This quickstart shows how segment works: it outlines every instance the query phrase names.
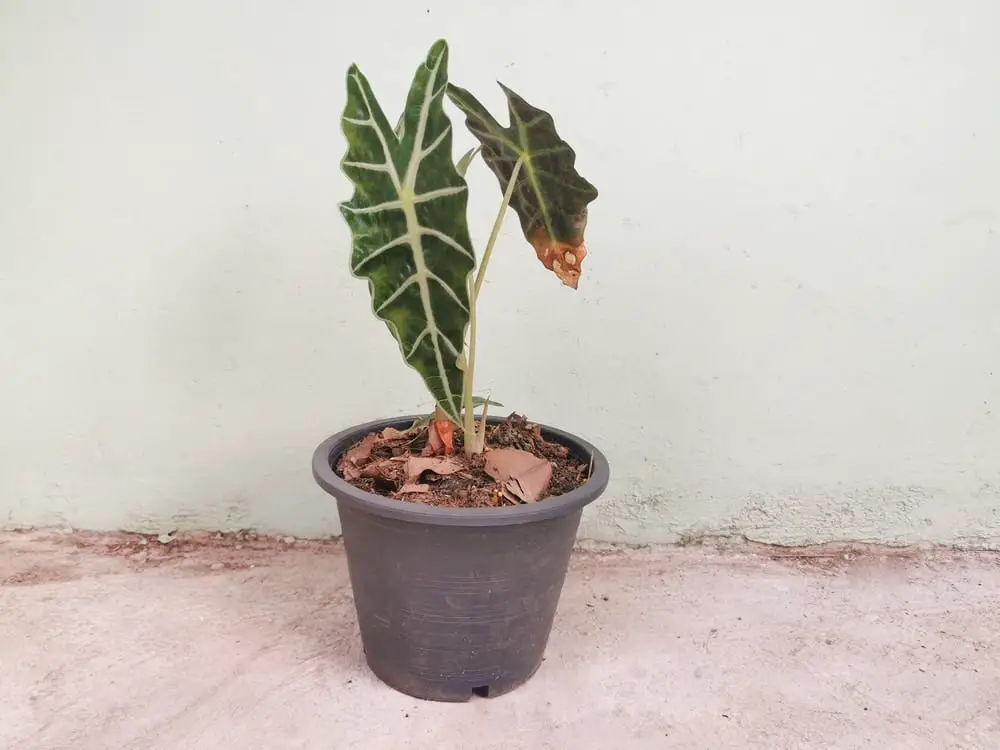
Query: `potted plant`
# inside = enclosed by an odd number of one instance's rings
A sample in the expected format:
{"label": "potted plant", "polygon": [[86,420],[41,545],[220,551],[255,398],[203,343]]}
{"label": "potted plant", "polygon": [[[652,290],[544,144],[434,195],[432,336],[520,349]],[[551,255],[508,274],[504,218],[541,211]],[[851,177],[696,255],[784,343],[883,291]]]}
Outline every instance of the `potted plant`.
{"label": "potted plant", "polygon": [[[486,414],[493,402],[475,396],[476,307],[490,259],[508,206],[517,213],[525,236],[540,260],[564,285],[576,290],[585,253],[584,236],[588,206],[598,191],[575,171],[575,151],[557,135],[551,116],[504,86],[511,124],[502,126],[472,94],[448,81],[448,44],[437,41],[413,78],[402,116],[393,128],[366,79],[355,64],[347,72],[347,103],[341,120],[348,147],[341,166],[355,188],[351,199],[339,205],[352,234],[351,272],[368,283],[374,312],[398,342],[404,361],[420,375],[437,405],[432,415],[381,420],[346,429],[323,442],[314,453],[313,472],[318,483],[337,500],[362,640],[369,666],[381,680],[401,692],[424,699],[458,701],[499,695],[524,683],[541,664],[583,508],[603,493],[610,475],[606,458],[589,443],[564,431],[531,423],[514,413],[503,420]],[[468,187],[463,175],[478,154],[498,178],[503,198],[478,266],[466,223]],[[444,107],[446,97],[464,115],[467,127],[481,144],[454,163],[452,151],[452,125]]]}

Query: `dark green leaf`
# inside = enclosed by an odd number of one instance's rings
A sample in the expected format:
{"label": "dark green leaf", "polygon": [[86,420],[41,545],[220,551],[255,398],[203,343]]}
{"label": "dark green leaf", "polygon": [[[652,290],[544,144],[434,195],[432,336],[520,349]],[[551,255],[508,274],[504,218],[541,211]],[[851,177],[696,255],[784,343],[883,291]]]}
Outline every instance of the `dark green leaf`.
{"label": "dark green leaf", "polygon": [[396,128],[391,127],[367,80],[355,64],[347,71],[347,102],[341,123],[349,146],[341,167],[355,187],[352,199],[339,205],[353,236],[351,273],[368,281],[375,316],[384,321],[399,344],[404,360],[418,372],[440,407],[454,422],[461,422],[462,396],[462,371],[458,363],[469,319],[469,276],[476,263],[466,221],[468,192],[466,182],[457,171],[452,156],[452,127],[442,105],[447,84],[448,49],[445,41],[438,41],[414,76],[403,115]]}
{"label": "dark green leaf", "polygon": [[531,105],[510,89],[500,84],[507,97],[510,125],[503,127],[469,91],[449,83],[448,96],[466,117],[466,125],[482,145],[482,157],[500,181],[501,191],[505,191],[518,161],[522,162],[510,204],[517,213],[525,236],[546,268],[553,270],[564,284],[576,289],[580,275],[580,267],[586,252],[584,237],[587,220],[587,205],[598,197],[598,190],[575,170],[575,151],[558,135],[550,114]]}

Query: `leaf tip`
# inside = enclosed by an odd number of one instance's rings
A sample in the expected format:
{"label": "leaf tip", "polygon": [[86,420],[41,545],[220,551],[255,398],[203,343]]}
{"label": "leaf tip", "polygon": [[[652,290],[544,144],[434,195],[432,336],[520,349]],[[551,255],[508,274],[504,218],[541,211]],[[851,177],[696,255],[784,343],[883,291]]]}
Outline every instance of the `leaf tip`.
{"label": "leaf tip", "polygon": [[442,38],[433,43],[427,55],[427,63],[428,67],[433,67],[436,62],[442,59],[446,60],[448,53],[448,45],[446,40]]}
{"label": "leaf tip", "polygon": [[498,80],[497,83],[499,85],[508,101],[509,106],[520,104],[521,105],[528,105],[525,99],[519,94],[511,88]]}
{"label": "leaf tip", "polygon": [[587,252],[586,246],[582,240],[576,244],[555,241],[548,234],[543,227],[539,227],[529,238],[538,258],[547,269],[552,271],[563,284],[572,289],[577,290],[581,274],[581,267]]}

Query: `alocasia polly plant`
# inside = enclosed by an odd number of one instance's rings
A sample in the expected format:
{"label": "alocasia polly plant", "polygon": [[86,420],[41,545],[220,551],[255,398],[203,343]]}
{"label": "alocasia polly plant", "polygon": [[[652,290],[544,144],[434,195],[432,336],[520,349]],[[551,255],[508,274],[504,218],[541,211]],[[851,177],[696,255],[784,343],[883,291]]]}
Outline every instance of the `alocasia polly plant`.
{"label": "alocasia polly plant", "polygon": [[[419,373],[437,405],[431,426],[450,436],[450,425],[462,426],[465,452],[469,455],[484,450],[486,401],[473,395],[476,342],[476,304],[508,205],[518,214],[522,229],[541,262],[567,286],[576,290],[586,249],[584,243],[588,204],[598,197],[597,189],[575,171],[575,151],[556,133],[552,117],[501,84],[508,101],[509,126],[502,126],[472,94],[448,81],[448,45],[442,40],[436,42],[414,76],[399,123],[393,128],[362,72],[353,64],[347,73],[347,102],[341,122],[349,146],[341,167],[354,186],[353,197],[339,206],[352,234],[351,272],[368,281],[374,315],[383,320],[398,343],[405,362]],[[464,174],[478,153],[497,177],[504,197],[478,267],[467,224],[468,189]],[[464,114],[468,129],[481,145],[453,163],[451,120],[443,108],[446,97]],[[475,407],[484,407],[479,432],[475,427]]]}

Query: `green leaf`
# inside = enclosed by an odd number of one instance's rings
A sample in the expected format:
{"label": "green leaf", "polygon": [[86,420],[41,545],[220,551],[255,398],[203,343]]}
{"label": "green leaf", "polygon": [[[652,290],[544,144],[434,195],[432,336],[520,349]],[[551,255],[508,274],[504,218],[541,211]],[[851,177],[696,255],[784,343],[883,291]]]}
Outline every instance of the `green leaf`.
{"label": "green leaf", "polygon": [[468,150],[459,161],[456,168],[460,175],[465,176],[475,157],[481,150],[481,145]]}
{"label": "green leaf", "polygon": [[418,418],[412,423],[408,429],[408,431],[412,431],[421,428],[426,427],[430,422],[433,417],[433,414],[428,414]]}
{"label": "green leaf", "polygon": [[472,401],[473,408],[478,408],[485,405],[503,407],[502,403],[494,401],[488,398],[477,396],[473,396]]}
{"label": "green leaf", "polygon": [[510,204],[518,215],[525,236],[546,268],[553,271],[565,285],[576,288],[580,277],[580,267],[586,252],[584,237],[587,220],[587,205],[598,197],[598,190],[575,170],[575,151],[558,135],[550,114],[533,106],[506,86],[500,85],[507,97],[510,125],[503,127],[470,92],[453,84],[448,84],[448,97],[465,115],[467,128],[481,142],[483,159],[499,179],[501,191],[505,191],[518,161],[522,160]]}
{"label": "green leaf", "polygon": [[403,115],[395,129],[390,125],[367,80],[355,64],[347,72],[347,102],[341,122],[349,146],[341,167],[354,186],[353,197],[339,206],[352,234],[351,272],[368,281],[374,315],[383,320],[399,344],[404,360],[420,374],[433,397],[448,417],[460,424],[462,405],[462,371],[458,364],[469,319],[469,277],[476,263],[466,221],[468,187],[452,160],[452,125],[442,107],[447,81],[448,48],[444,40],[436,42],[413,78]]}
{"label": "green leaf", "polygon": [[[472,401],[473,408],[476,409],[486,405],[499,407],[503,407],[502,403],[494,401],[488,398],[479,396],[473,396]],[[409,426],[408,430],[414,430],[425,427],[430,423],[434,415],[428,414],[418,418]]]}

